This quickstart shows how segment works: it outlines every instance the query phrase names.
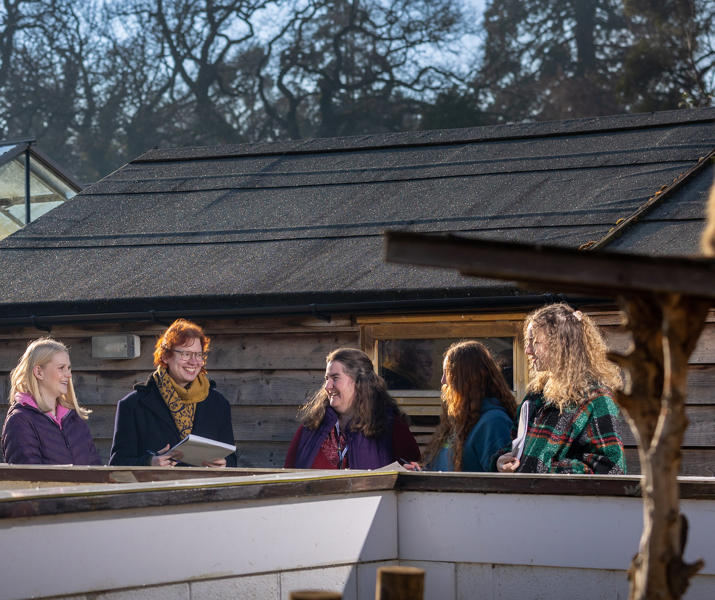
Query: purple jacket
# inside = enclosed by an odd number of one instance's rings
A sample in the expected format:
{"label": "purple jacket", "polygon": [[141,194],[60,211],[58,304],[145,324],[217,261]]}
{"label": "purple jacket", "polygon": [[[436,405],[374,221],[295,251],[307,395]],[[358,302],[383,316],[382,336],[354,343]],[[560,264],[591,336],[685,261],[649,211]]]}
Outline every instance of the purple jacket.
{"label": "purple jacket", "polygon": [[[392,423],[395,415],[390,414],[387,419],[387,425],[386,430],[380,438],[368,438],[358,432],[348,430],[346,434],[348,463],[352,469],[376,469],[386,465],[393,461],[392,440]],[[323,442],[337,422],[338,416],[334,409],[328,406],[324,417],[319,427],[314,430],[304,429],[299,442],[295,464],[295,468],[311,468],[317,454],[321,447]]]}
{"label": "purple jacket", "polygon": [[61,421],[62,427],[35,407],[15,402],[9,409],[3,428],[1,443],[6,462],[17,464],[52,464],[101,465],[102,463],[94,444],[88,425],[74,410],[69,410]]}

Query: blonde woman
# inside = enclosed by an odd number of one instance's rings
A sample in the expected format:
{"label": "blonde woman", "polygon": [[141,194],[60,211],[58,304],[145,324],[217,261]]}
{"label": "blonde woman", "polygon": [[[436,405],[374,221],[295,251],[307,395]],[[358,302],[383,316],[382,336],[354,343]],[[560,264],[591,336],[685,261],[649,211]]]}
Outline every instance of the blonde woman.
{"label": "blonde woman", "polygon": [[605,343],[595,323],[586,315],[565,304],[554,304],[539,309],[527,316],[525,323],[525,350],[530,362],[532,374],[527,395],[520,407],[520,434],[510,450],[499,456],[496,463],[497,471],[505,472],[624,474],[626,469],[623,445],[618,430],[619,411],[612,398],[612,390],[621,384],[618,368],[607,359]]}
{"label": "blonde woman", "polygon": [[41,338],[30,343],[15,369],[10,374],[11,389],[9,396],[10,407],[2,430],[2,448],[6,462],[20,464],[54,464],[99,465],[101,461],[94,444],[87,422],[90,411],[79,406],[73,389],[69,352],[64,344],[51,338]]}

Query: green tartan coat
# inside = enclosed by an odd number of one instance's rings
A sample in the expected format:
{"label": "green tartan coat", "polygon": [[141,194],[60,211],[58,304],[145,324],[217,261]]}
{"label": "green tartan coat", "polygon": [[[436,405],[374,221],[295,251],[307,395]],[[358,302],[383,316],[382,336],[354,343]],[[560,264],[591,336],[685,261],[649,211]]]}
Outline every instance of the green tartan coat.
{"label": "green tartan coat", "polygon": [[[595,388],[590,391],[587,399],[579,405],[564,409],[562,413],[557,406],[547,402],[541,394],[528,394],[520,407],[521,412],[525,402],[529,402],[529,415],[525,443],[517,472],[533,473],[604,474],[625,474],[626,468],[623,444],[618,429],[619,410],[606,388]],[[510,446],[502,450],[493,459],[494,466],[499,455],[511,450]]]}

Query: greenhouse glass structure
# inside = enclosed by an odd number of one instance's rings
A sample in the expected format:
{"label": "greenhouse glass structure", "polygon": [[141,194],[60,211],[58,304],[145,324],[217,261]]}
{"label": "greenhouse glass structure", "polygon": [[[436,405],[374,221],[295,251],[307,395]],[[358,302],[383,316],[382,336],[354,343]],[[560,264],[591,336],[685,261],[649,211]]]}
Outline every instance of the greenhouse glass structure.
{"label": "greenhouse glass structure", "polygon": [[83,187],[50,159],[35,147],[33,138],[15,141],[0,141],[0,239],[8,236],[72,197]]}

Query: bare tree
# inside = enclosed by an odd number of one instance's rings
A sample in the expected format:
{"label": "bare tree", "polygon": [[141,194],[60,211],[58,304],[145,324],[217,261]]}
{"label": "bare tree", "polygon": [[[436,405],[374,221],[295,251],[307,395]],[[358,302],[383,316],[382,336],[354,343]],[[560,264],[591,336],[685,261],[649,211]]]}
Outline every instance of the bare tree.
{"label": "bare tree", "polygon": [[436,56],[454,47],[466,29],[460,4],[446,0],[310,0],[295,3],[289,18],[268,43],[257,69],[260,96],[267,115],[290,137],[349,135],[369,131],[389,131],[415,128],[421,104],[458,79],[456,70],[436,67]]}
{"label": "bare tree", "polygon": [[74,14],[71,0],[37,1],[26,3],[22,12],[27,19],[21,28],[15,30],[9,62],[2,86],[4,101],[2,118],[6,135],[10,137],[24,137],[30,135],[47,140],[50,145],[63,150],[67,148],[77,103],[79,75],[81,64],[77,57],[86,41],[86,35],[78,35],[71,18]]}
{"label": "bare tree", "polygon": [[558,0],[506,0],[490,2],[485,12],[485,28],[486,34],[484,60],[477,82],[486,88],[485,104],[504,121],[530,119],[564,118],[574,116],[612,114],[623,111],[607,82],[612,79],[611,73],[621,62],[627,34],[619,0]]}
{"label": "bare tree", "polygon": [[715,90],[715,4],[710,0],[624,0],[623,4],[631,39],[624,57],[624,63],[617,88],[621,91],[630,110],[646,111],[683,106],[706,106],[712,103]]}
{"label": "bare tree", "polygon": [[711,0],[503,0],[487,3],[483,63],[468,63],[464,36],[475,36],[478,22],[469,20],[463,2],[454,0],[89,0],[0,0],[0,137],[35,137],[51,155],[62,157],[86,181],[92,181],[153,146],[207,144],[353,134],[471,125],[510,120],[561,118],[711,103],[715,76],[714,7]]}
{"label": "bare tree", "polygon": [[169,84],[166,92],[174,103],[184,109],[190,106],[191,113],[183,109],[182,116],[190,122],[183,123],[191,138],[190,143],[226,143],[241,139],[241,114],[236,112],[235,107],[242,104],[242,96],[252,89],[252,83],[246,81],[241,66],[241,57],[252,50],[256,36],[253,20],[258,13],[276,2],[269,0],[171,0],[132,0],[125,8],[125,14],[131,13],[144,27],[143,33],[151,38],[145,47],[153,52],[164,68]]}
{"label": "bare tree", "polygon": [[18,34],[31,29],[46,8],[41,0],[2,0],[2,6],[0,10],[0,87],[5,86],[12,68]]}

